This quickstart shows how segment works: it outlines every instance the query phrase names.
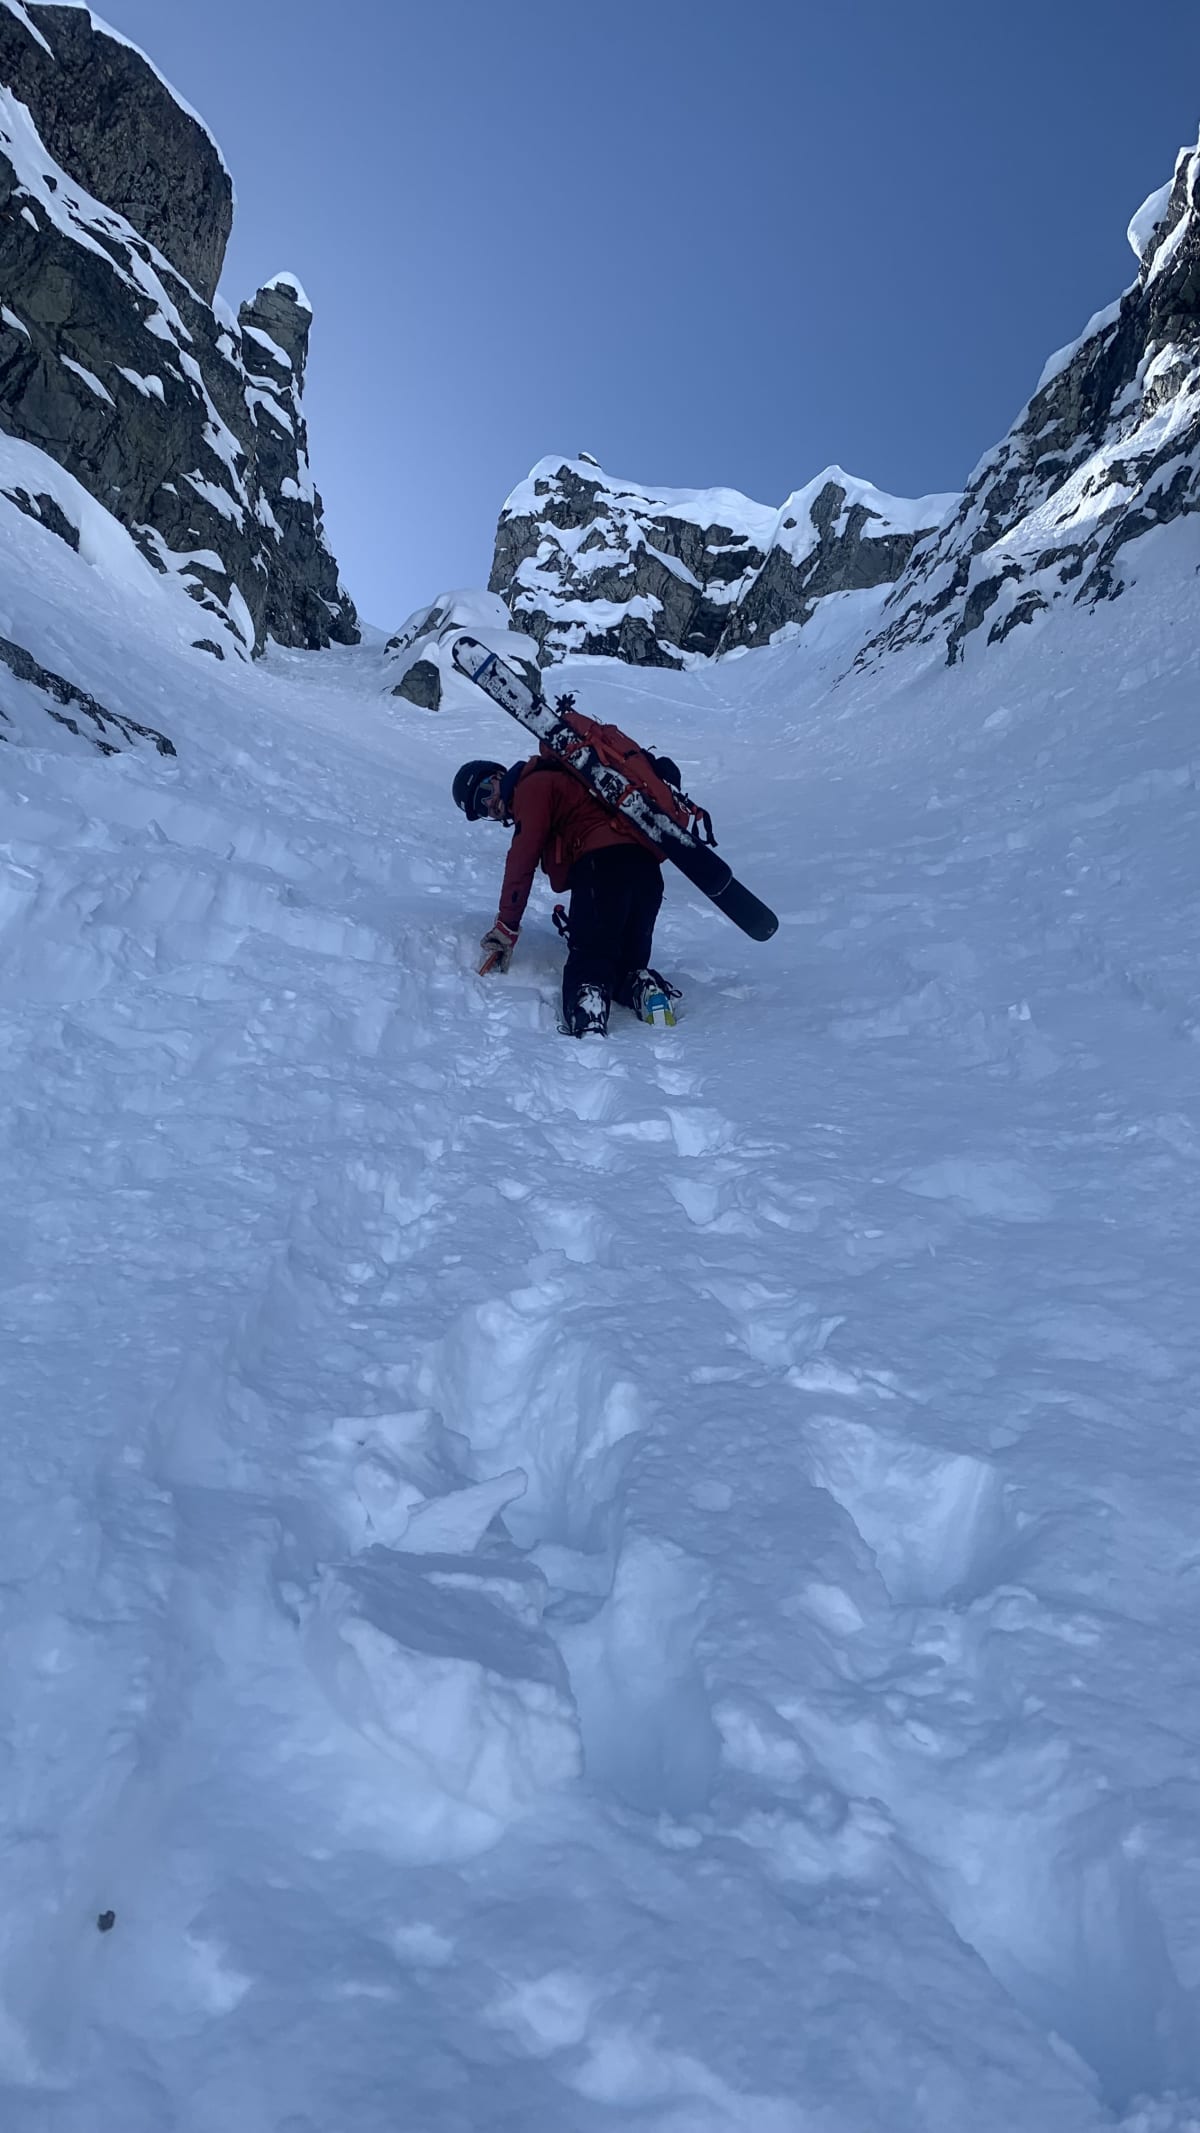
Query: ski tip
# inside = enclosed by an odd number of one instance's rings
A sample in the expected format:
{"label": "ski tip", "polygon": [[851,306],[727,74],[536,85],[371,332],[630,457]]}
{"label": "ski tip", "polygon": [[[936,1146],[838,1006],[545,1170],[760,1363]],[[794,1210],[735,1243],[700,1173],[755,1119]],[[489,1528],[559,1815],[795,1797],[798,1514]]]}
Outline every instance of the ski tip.
{"label": "ski tip", "polygon": [[455,626],[450,626],[440,639],[439,643],[449,642],[453,659],[457,665],[463,665],[486,657],[486,648],[477,640]]}
{"label": "ski tip", "polygon": [[485,678],[491,669],[498,668],[504,672],[503,663],[495,652],[469,635],[459,633],[451,647],[452,662],[459,673],[476,684],[483,685]]}

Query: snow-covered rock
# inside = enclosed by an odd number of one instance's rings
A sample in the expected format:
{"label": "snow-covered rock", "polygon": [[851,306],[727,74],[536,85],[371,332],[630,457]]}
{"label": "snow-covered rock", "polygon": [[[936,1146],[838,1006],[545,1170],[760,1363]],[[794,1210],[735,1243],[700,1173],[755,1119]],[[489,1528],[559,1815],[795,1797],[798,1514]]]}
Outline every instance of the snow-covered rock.
{"label": "snow-covered rock", "polygon": [[1133,218],[1128,236],[1140,263],[1137,279],[1118,301],[1095,315],[1078,341],[1050,357],[1031,400],[1005,439],[979,464],[958,506],[941,530],[919,546],[888,603],[883,624],[864,657],[943,637],[951,663],[961,656],[966,642],[986,622],[986,643],[996,643],[1064,597],[1086,606],[1122,593],[1136,564],[1132,544],[1153,528],[1200,508],[1200,152],[1199,148],[1181,151],[1171,183],[1151,196]]}
{"label": "snow-covered rock", "polygon": [[922,534],[938,524],[959,500],[955,494],[934,494],[911,500],[884,495],[870,484],[831,467],[789,498],[780,511],[763,566],[735,602],[718,649],[765,644],[790,627],[810,624],[819,603],[832,595],[883,590],[897,579]]}
{"label": "snow-covered rock", "polygon": [[680,667],[730,649],[767,643],[789,627],[806,625],[826,595],[888,586],[900,575],[920,534],[936,526],[957,500],[944,494],[907,502],[886,495],[832,466],[777,508],[758,505],[736,491],[653,489],[605,475],[587,455],[579,460],[543,459],[508,499],[501,514],[490,586],[506,600],[517,626],[536,638],[542,663],[581,653],[614,656],[635,664]]}
{"label": "snow-covered rock", "polygon": [[157,572],[127,530],[69,473],[36,447],[0,432],[0,585],[10,591],[14,551],[44,590],[53,624],[26,635],[20,613],[6,598],[0,642],[0,742],[59,754],[112,755],[144,743],[163,756],[175,756],[175,743],[158,729],[163,692],[133,692],[118,666],[102,671],[77,657],[77,647],[64,637],[62,619],[85,588],[104,610],[123,617],[132,634],[145,627],[188,654],[199,648],[223,661],[226,653],[215,639],[195,640],[195,609],[182,576]]}
{"label": "snow-covered rock", "polygon": [[478,590],[465,589],[440,594],[435,601],[416,611],[388,641],[385,650],[385,677],[389,693],[429,710],[440,709],[445,681],[452,673],[448,649],[457,630],[470,632],[527,675],[533,685],[538,687],[538,668],[527,636],[514,631],[507,608],[498,596]]}
{"label": "snow-covered rock", "polygon": [[1173,188],[1172,182],[1168,181],[1149,196],[1131,219],[1127,232],[1128,240],[1139,262],[1143,260],[1169,210]]}
{"label": "snow-covered rock", "polygon": [[[41,665],[25,648],[0,635],[0,741],[31,744],[43,750],[54,746],[69,748],[72,742],[88,744],[104,756],[118,753],[126,746],[141,742],[151,744],[160,755],[172,756],[177,752],[172,742],[158,731],[105,708],[95,697],[58,673]],[[48,733],[45,720],[52,722]]]}
{"label": "snow-covered rock", "polygon": [[614,656],[633,664],[685,666],[720,653],[763,645],[807,628],[830,595],[879,593],[878,603],[856,602],[846,643],[860,630],[860,660],[916,642],[944,641],[951,664],[983,622],[992,645],[1066,595],[1085,606],[1123,592],[1133,566],[1131,544],[1152,528],[1200,507],[1200,150],[1182,150],[1174,174],[1133,216],[1127,234],[1140,265],[1133,287],[1090,319],[1080,338],[1049,357],[1032,398],[1005,439],[982,459],[963,494],[899,501],[832,466],[775,511],[732,491],[651,489],[603,474],[589,455],[541,460],[502,508],[490,586],[505,598],[517,626],[537,639],[541,663],[578,655]]}
{"label": "snow-covered rock", "polygon": [[[8,0],[0,8],[0,80],[18,83],[0,94],[0,425],[57,461],[130,532],[157,569],[178,573],[218,627],[197,631],[228,654],[261,649],[266,637],[301,648],[357,640],[357,621],[324,538],[320,500],[310,475],[301,394],[312,314],[298,282],[281,276],[242,308],[240,320],[210,294],[228,234],[229,183],[215,145],[135,49],[98,28],[85,8],[17,8]],[[109,158],[88,127],[76,50],[90,55],[92,94],[109,113],[115,145]],[[73,63],[51,66],[47,39],[56,38]],[[136,174],[144,165],[151,174],[140,194]],[[138,126],[122,115],[137,104]]]}

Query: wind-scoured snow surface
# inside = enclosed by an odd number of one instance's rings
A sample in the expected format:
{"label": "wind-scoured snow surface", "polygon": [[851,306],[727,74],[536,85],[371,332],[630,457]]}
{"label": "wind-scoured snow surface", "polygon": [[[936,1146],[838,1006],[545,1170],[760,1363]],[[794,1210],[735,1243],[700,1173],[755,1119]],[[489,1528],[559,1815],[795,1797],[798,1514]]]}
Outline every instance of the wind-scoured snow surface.
{"label": "wind-scoured snow surface", "polygon": [[1018,2133],[1184,2133],[1199,2122],[1200,1883],[1197,1217],[1200,1213],[1195,530],[1187,519],[1130,545],[1138,581],[1114,607],[1061,614],[953,671],[909,653],[834,689],[845,653],[785,645],[680,675],[594,664],[568,670],[583,705],[677,755],[739,873],[781,911],[777,940],[756,948],[673,876],[656,954],[686,994],[680,1026],[572,1044],[553,1027],[560,950],[540,891],[507,980],[475,977],[476,940],[493,918],[504,834],[455,815],[447,785],[462,756],[519,753],[520,734],[460,683],[437,718],[381,694],[382,645],[221,668],[189,649],[177,585],[135,586],[0,504],[0,635],[180,748],[100,757],[22,708],[0,743],[0,1385],[0,1758],[0,2123],[17,2133]]}

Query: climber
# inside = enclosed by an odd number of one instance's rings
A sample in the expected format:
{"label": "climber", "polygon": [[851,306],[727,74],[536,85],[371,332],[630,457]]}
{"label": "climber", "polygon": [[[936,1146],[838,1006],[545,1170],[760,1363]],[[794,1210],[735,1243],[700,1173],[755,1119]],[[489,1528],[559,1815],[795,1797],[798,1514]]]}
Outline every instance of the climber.
{"label": "climber", "polygon": [[634,827],[604,806],[569,768],[537,755],[511,767],[479,758],[462,765],[453,782],[453,798],[470,821],[489,820],[514,827],[495,922],[482,939],[484,972],[509,970],[535,873],[540,864],[555,891],[570,890],[569,912],[560,925],[569,942],[563,974],[561,1028],[570,1035],[607,1034],[611,1001],[631,1009],[643,1022],[675,1022],[671,1002],[680,995],[650,967],[654,928],[663,895],[662,860]]}

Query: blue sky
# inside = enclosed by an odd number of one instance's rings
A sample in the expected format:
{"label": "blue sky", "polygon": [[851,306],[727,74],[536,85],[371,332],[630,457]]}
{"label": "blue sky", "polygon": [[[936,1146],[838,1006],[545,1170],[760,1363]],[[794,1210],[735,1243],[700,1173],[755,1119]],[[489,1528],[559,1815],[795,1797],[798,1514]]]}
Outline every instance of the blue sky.
{"label": "blue sky", "polygon": [[958,487],[1028,396],[1044,359],[1133,277],[1125,223],[1200,124],[1200,7],[1170,0],[1137,17],[1123,0],[846,0],[818,6],[799,0],[443,0],[204,0],[106,0],[99,12],[139,44],[210,122],[234,171],[240,206],[223,289],[232,302],[284,267],[301,275],[317,311],[308,405],[314,466],[333,543],[363,615],[388,626],[443,588],[486,581],[497,514],[505,495],[543,453],[588,449],[614,474],[677,486],[729,485],[774,502],[833,460],[901,495]]}

